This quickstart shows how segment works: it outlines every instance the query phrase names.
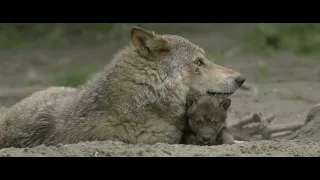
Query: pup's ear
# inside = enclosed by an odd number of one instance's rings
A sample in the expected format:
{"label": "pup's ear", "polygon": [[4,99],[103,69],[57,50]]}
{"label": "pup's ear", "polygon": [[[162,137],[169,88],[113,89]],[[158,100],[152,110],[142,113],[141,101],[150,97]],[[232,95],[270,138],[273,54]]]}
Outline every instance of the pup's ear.
{"label": "pup's ear", "polygon": [[142,56],[147,56],[153,51],[163,51],[168,50],[167,43],[164,39],[161,38],[156,36],[154,33],[147,30],[143,29],[139,27],[134,26],[131,31],[131,40],[133,45],[138,51]]}
{"label": "pup's ear", "polygon": [[197,103],[197,100],[195,96],[190,94],[187,95],[186,104],[187,108],[188,108],[194,104]]}
{"label": "pup's ear", "polygon": [[227,111],[231,104],[231,99],[227,99],[223,100],[220,104],[221,108],[222,107]]}

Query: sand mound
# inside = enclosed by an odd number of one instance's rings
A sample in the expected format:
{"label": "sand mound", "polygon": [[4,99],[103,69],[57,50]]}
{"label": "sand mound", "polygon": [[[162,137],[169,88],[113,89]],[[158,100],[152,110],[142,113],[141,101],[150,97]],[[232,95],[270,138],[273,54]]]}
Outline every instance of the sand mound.
{"label": "sand mound", "polygon": [[126,144],[121,142],[108,141],[100,142],[85,142],[76,144],[62,145],[48,147],[44,146],[40,146],[33,148],[8,148],[0,150],[0,156],[29,156],[33,157],[60,156],[84,156],[89,157],[118,156],[142,156],[183,157],[206,156],[216,157],[221,156],[240,156],[244,157],[253,156],[284,156],[288,157],[301,156],[320,156],[320,147],[317,143],[309,141],[295,141],[291,140],[287,141],[283,140],[275,140],[271,141],[249,142],[231,145],[225,145],[206,147],[202,146],[184,145],[171,145],[160,143],[153,145],[145,145],[141,144],[135,145]]}
{"label": "sand mound", "polygon": [[306,124],[300,129],[299,129],[286,138],[286,139],[305,140],[309,140],[314,141],[319,143],[320,141],[320,104],[318,104],[316,105],[310,109],[306,117]]}

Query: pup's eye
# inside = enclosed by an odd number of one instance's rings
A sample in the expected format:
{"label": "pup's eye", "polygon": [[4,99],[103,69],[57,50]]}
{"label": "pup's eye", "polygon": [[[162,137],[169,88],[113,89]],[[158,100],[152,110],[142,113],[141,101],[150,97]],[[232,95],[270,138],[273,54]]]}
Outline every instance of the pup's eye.
{"label": "pup's eye", "polygon": [[202,124],[201,120],[197,119],[196,122],[197,126],[202,126]]}
{"label": "pup's eye", "polygon": [[199,58],[195,61],[195,63],[198,67],[199,65],[199,67],[204,65],[203,59]]}

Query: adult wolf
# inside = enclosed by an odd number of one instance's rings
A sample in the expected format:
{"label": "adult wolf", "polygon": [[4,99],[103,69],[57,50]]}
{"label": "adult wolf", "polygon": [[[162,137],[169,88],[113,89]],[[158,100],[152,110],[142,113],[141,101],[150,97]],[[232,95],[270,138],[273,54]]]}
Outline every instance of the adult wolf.
{"label": "adult wolf", "polygon": [[117,140],[129,143],[144,143],[151,144],[159,142],[170,143],[179,143],[184,125],[184,117],[186,97],[192,87],[199,94],[214,94],[218,97],[227,98],[237,90],[245,81],[245,77],[236,71],[214,64],[207,59],[204,50],[183,37],[172,35],[162,35],[134,26],[131,31],[131,43],[115,54],[111,63],[102,71],[79,88],[52,87],[34,94],[11,107],[2,116],[0,122],[0,148],[11,147],[32,147],[42,144],[48,145],[76,143],[80,141],[107,140]]}

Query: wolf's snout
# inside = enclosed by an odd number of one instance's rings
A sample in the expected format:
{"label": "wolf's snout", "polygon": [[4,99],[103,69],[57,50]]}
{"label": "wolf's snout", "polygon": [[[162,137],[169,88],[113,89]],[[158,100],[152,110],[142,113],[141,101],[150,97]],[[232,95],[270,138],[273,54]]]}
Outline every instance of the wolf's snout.
{"label": "wolf's snout", "polygon": [[238,86],[238,87],[242,86],[246,79],[244,75],[241,74],[239,75],[235,78],[236,83]]}

